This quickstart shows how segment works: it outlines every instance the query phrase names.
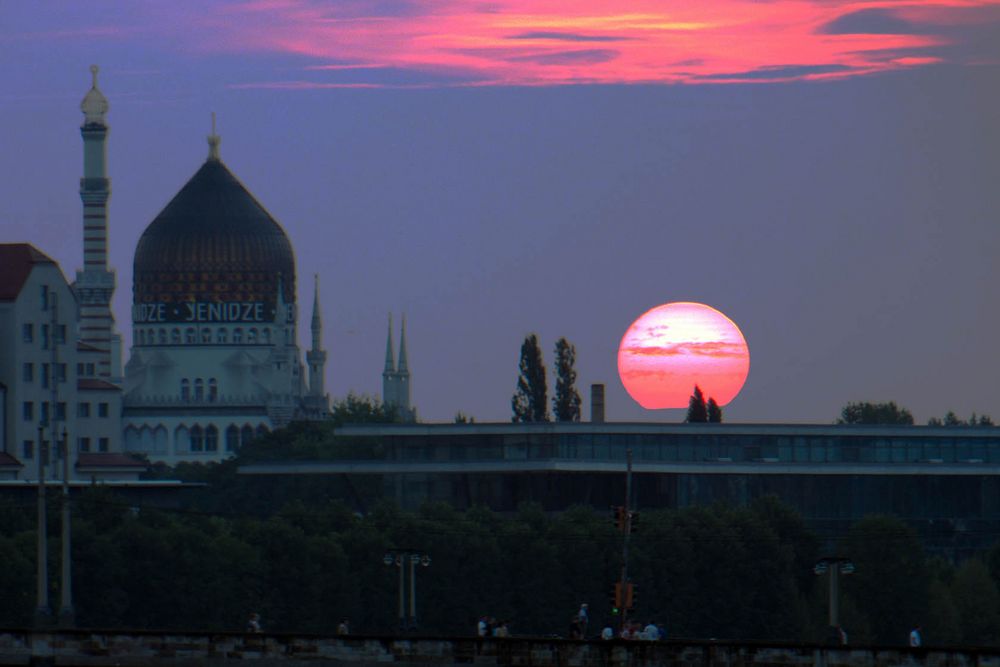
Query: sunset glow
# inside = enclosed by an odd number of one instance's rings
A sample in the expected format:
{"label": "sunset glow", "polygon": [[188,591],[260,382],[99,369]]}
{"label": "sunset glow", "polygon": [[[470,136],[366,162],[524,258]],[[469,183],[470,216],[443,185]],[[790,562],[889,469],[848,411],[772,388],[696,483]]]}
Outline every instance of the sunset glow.
{"label": "sunset glow", "polygon": [[646,409],[686,408],[694,386],[698,384],[707,398],[712,397],[721,406],[732,401],[744,385],[749,369],[749,354],[746,342],[738,327],[722,313],[704,304],[685,302],[676,302],[659,306],[648,311],[633,322],[623,337],[618,352],[618,369],[623,385],[633,399]]}
{"label": "sunset glow", "polygon": [[[261,70],[253,80],[230,82],[236,88],[431,87],[509,85],[772,82],[839,78],[942,63],[971,64],[995,60],[995,54],[984,51],[981,29],[1000,20],[1000,3],[993,1],[945,0],[934,2],[776,0],[767,2],[744,0],[683,1],[679,0],[638,0],[628,3],[592,0],[571,3],[552,0],[353,0],[334,2],[318,0],[231,1],[190,4],[190,11],[178,11],[176,2],[163,5],[137,3],[112,27],[118,40],[159,40],[171,50],[180,49],[190,53],[285,54],[305,58],[301,66]],[[82,36],[109,26],[77,28]]]}

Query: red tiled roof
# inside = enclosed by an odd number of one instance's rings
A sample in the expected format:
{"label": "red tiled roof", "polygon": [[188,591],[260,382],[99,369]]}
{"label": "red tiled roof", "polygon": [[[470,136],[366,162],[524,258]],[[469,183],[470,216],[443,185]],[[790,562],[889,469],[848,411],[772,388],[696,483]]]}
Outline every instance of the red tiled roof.
{"label": "red tiled roof", "polygon": [[23,243],[0,244],[0,301],[12,301],[17,298],[34,265],[42,263],[55,264],[53,260],[29,244]]}
{"label": "red tiled roof", "polygon": [[0,467],[23,467],[23,465],[13,456],[8,453],[0,451]]}
{"label": "red tiled roof", "polygon": [[105,380],[93,378],[83,378],[77,380],[78,390],[118,390],[121,388],[116,385]]}
{"label": "red tiled roof", "polygon": [[105,468],[109,467],[130,468],[144,468],[148,467],[146,463],[127,454],[117,453],[79,453],[76,468]]}

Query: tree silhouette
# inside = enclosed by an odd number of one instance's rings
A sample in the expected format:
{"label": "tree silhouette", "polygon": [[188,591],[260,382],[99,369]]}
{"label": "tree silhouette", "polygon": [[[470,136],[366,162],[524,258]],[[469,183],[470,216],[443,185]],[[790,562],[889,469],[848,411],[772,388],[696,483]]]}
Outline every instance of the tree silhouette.
{"label": "tree silhouette", "polygon": [[553,410],[556,422],[579,422],[581,417],[581,398],[574,385],[576,380],[575,361],[575,346],[569,343],[566,338],[562,337],[557,342],[555,347],[556,363],[555,361],[556,382],[555,393],[553,399]]}
{"label": "tree silhouette", "polygon": [[713,397],[709,397],[707,404],[707,421],[711,423],[722,423],[722,411],[720,407]]}
{"label": "tree silhouette", "polygon": [[685,421],[689,423],[704,423],[709,421],[709,416],[704,396],[702,391],[698,385],[695,385],[693,392],[689,400],[688,412]]}
{"label": "tree silhouette", "polygon": [[544,422],[549,421],[547,398],[546,373],[538,340],[536,334],[529,334],[525,339],[521,347],[519,367],[520,371],[515,392],[511,400],[513,422]]}

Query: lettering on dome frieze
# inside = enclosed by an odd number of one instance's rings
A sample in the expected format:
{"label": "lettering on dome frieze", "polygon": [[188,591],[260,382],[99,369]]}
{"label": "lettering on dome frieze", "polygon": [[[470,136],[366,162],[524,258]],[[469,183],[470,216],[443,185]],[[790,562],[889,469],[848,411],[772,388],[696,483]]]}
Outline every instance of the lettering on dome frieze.
{"label": "lettering on dome frieze", "polygon": [[276,310],[273,304],[263,301],[242,301],[220,302],[187,301],[183,302],[158,302],[135,304],[132,309],[132,319],[134,324],[192,322],[203,323],[248,322],[270,322],[274,320]]}

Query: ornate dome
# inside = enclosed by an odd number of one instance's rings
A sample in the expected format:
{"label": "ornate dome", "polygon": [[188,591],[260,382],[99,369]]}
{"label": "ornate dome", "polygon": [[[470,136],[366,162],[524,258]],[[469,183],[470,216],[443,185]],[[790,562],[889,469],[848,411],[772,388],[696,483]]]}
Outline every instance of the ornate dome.
{"label": "ornate dome", "polygon": [[[295,266],[293,249],[282,228],[217,157],[217,137],[211,156],[146,229],[139,240],[134,258],[133,295],[134,304],[179,304],[185,302],[216,303],[263,303],[269,320],[274,311],[279,283],[286,303],[295,301]],[[167,307],[179,315],[178,306]]]}

